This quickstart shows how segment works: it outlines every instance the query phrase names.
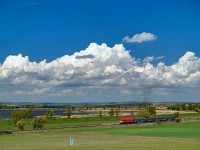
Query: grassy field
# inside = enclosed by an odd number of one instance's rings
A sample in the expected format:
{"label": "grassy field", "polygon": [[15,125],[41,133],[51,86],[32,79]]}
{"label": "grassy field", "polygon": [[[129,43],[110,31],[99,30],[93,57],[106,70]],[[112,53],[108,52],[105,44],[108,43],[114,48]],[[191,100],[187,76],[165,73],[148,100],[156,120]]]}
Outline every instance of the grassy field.
{"label": "grassy field", "polygon": [[[45,127],[46,129],[53,128],[59,128],[72,127],[87,126],[98,125],[114,123],[119,123],[119,121],[121,117],[88,117],[84,118],[74,118],[56,119],[48,119],[46,124],[45,122]],[[17,129],[14,125],[13,121],[11,120],[0,120],[0,130],[17,130]],[[32,120],[27,120],[26,122],[25,129],[33,129]]]}
{"label": "grassy field", "polygon": [[[47,124],[46,122],[45,127],[46,129],[51,128],[57,128],[74,127],[85,126],[94,125],[98,125],[115,123],[119,123],[119,121],[121,117],[116,117],[117,116],[113,117],[95,117],[77,118],[57,119],[48,119]],[[3,130],[17,130],[17,129],[12,121],[13,120],[0,120],[0,131]],[[200,118],[200,113],[196,113],[192,114],[191,113],[189,114],[181,114],[180,117],[184,119],[187,119]],[[26,129],[30,130],[33,129],[32,120],[28,120],[25,126],[25,130]],[[173,114],[171,115],[161,115],[151,116],[154,117],[160,117],[173,116]],[[132,117],[137,118],[134,116],[126,116],[128,117]]]}
{"label": "grassy field", "polygon": [[[68,129],[62,130],[44,131],[22,132],[16,132],[11,135],[4,135],[0,136],[0,149],[3,150],[16,150],[14,149],[26,150],[24,149],[33,150],[43,149],[50,150],[108,150],[106,149],[113,150],[131,150],[135,149],[140,150],[146,149],[151,150],[197,150],[200,146],[200,123],[198,120],[197,122],[175,123],[164,124],[149,126],[116,127],[114,128],[109,127],[105,128],[77,129]],[[69,140],[70,136],[74,138],[74,146],[69,146]]]}
{"label": "grassy field", "polygon": [[67,133],[73,133],[92,134],[103,134],[108,135],[133,136],[148,136],[153,137],[151,136],[158,137],[165,137],[184,138],[193,138],[200,139],[200,122],[198,122],[200,121],[196,122],[176,123],[172,123],[155,125],[147,126],[134,126],[123,128],[105,128],[102,130],[101,128],[97,129],[87,129],[75,130],[67,131]]}

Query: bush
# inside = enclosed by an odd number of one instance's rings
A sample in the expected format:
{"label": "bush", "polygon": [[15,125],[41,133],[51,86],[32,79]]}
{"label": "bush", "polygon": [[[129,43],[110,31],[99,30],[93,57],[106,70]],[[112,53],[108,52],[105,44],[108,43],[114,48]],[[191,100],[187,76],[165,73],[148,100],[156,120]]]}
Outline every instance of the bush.
{"label": "bush", "polygon": [[20,120],[18,121],[17,121],[16,125],[18,129],[23,130],[24,130],[24,129],[26,122],[24,120]]}
{"label": "bush", "polygon": [[114,116],[114,107],[113,109],[112,107],[108,113],[109,116],[112,117]]}
{"label": "bush", "polygon": [[187,109],[185,104],[182,104],[181,106],[182,110],[186,110]]}
{"label": "bush", "polygon": [[142,109],[137,112],[137,116],[140,118],[149,118],[150,116],[150,114],[148,110],[146,109]]}
{"label": "bush", "polygon": [[33,109],[32,108],[28,108],[25,113],[26,115],[27,120],[28,119],[32,119],[33,117]]}
{"label": "bush", "polygon": [[72,112],[72,108],[68,107],[70,108],[67,108],[67,110],[66,114],[68,118],[71,118]]}
{"label": "bush", "polygon": [[49,108],[46,112],[46,114],[45,112],[46,118],[52,118],[53,114],[53,110]]}
{"label": "bush", "polygon": [[118,106],[116,109],[115,107],[115,112],[116,116],[119,116],[120,114],[120,108]]}
{"label": "bush", "polygon": [[99,113],[99,117],[100,117],[104,116],[102,114],[102,110],[100,108]]}
{"label": "bush", "polygon": [[180,111],[181,108],[178,106],[176,108],[177,111]]}
{"label": "bush", "polygon": [[152,106],[151,105],[148,109],[148,110],[151,116],[152,115],[156,115],[156,107]]}
{"label": "bush", "polygon": [[179,117],[180,113],[178,112],[174,113],[175,118],[176,117]]}
{"label": "bush", "polygon": [[190,104],[187,108],[189,109],[187,110],[191,110],[189,111],[194,110],[194,108],[192,104]]}
{"label": "bush", "polygon": [[171,107],[172,110],[176,110],[176,106],[174,105],[172,106]]}
{"label": "bush", "polygon": [[200,113],[200,109],[196,109],[196,112],[199,113]]}
{"label": "bush", "polygon": [[44,117],[36,117],[33,122],[33,128],[36,129],[43,129],[44,127],[44,123],[46,123],[47,119]]}
{"label": "bush", "polygon": [[12,118],[15,125],[16,125],[17,122],[22,119],[25,119],[25,115],[24,111],[13,111],[12,114]]}

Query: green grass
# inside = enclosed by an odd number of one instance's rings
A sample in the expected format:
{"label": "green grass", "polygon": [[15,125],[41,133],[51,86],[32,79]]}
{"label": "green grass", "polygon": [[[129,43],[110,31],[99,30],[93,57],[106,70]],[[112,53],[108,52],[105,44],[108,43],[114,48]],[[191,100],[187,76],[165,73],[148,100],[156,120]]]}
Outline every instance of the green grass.
{"label": "green grass", "polygon": [[[57,128],[74,127],[82,126],[97,125],[115,123],[119,123],[119,121],[121,117],[87,117],[85,118],[76,118],[58,119],[48,119],[47,124],[46,122],[45,127],[46,129],[51,128]],[[15,124],[11,121],[13,120],[0,120],[0,131],[3,130],[19,130],[13,125]],[[200,118],[200,113],[194,113],[190,114],[180,114],[180,117],[184,119]],[[32,120],[28,120],[25,126],[25,129],[27,129],[31,130],[33,127],[31,123],[32,123]],[[154,116],[151,117],[161,117],[174,116],[172,115],[158,115]],[[126,116],[129,117],[134,117],[132,116]]]}
{"label": "green grass", "polygon": [[[192,122],[188,123],[174,123],[164,124],[149,126],[139,126],[112,128],[86,129],[78,129],[74,130],[70,129],[50,131],[46,131],[22,132],[17,132],[11,135],[4,135],[0,136],[0,142],[1,150],[13,150],[18,149],[23,150],[27,149],[32,150],[39,150],[37,149],[46,150],[104,150],[131,150],[135,149],[140,150],[146,149],[151,150],[197,150],[200,146],[200,122]],[[74,138],[75,146],[69,146],[69,140],[70,136]]]}
{"label": "green grass", "polygon": [[[52,128],[60,128],[71,127],[88,126],[98,125],[114,123],[118,123],[120,118],[121,117],[87,117],[85,118],[76,118],[58,119],[48,119],[46,124],[45,122],[45,129]],[[13,121],[11,120],[0,120],[0,130],[17,130],[17,129],[14,125]],[[32,120],[28,120],[25,126],[25,129],[33,129],[32,122]]]}
{"label": "green grass", "polygon": [[191,122],[189,123],[173,123],[156,125],[148,126],[134,126],[123,128],[125,127],[119,128],[106,128],[102,130],[103,129],[86,129],[78,130],[66,131],[69,133],[80,133],[84,134],[88,133],[93,134],[100,134],[115,135],[138,136],[165,137],[184,138],[195,138],[200,139],[200,122]]}
{"label": "green grass", "polygon": [[75,118],[59,119],[51,119],[47,122],[46,126],[47,128],[60,127],[69,127],[88,126],[105,124],[114,123],[118,123],[120,118],[121,117],[87,117],[85,118]]}
{"label": "green grass", "polygon": [[[181,114],[180,112],[180,117],[183,118],[193,118],[200,117],[200,113],[199,113],[193,112],[195,113],[191,113]],[[155,115],[150,117],[155,117],[153,118],[158,117],[172,117],[175,115],[171,114],[164,114],[160,115]],[[190,110],[189,112],[191,112]],[[178,112],[178,111],[177,110],[177,112]]]}
{"label": "green grass", "polygon": [[[151,150],[195,150],[199,149],[200,145],[200,121],[197,120],[194,122],[168,123],[150,126],[136,126],[138,125],[123,127],[111,127],[99,128],[67,129],[48,131],[44,130],[40,131],[19,132],[15,132],[11,135],[0,135],[0,149],[3,150],[28,150],[70,150],[114,150],[131,150],[135,149],[140,150],[146,149]],[[49,119],[45,125],[45,129],[52,128],[60,128],[71,127],[90,126],[97,125],[114,123],[118,123],[121,117],[101,117],[103,118],[95,117],[81,118],[59,119]],[[0,130],[17,130],[12,121],[13,120],[0,120]],[[194,114],[180,114],[181,118],[191,120],[189,119],[193,119],[200,118],[200,114],[196,113]],[[75,146],[69,146],[69,138],[71,135],[75,141]],[[28,120],[25,129],[33,129],[31,124],[32,120]],[[152,117],[159,117],[172,116],[174,115],[158,115]]]}

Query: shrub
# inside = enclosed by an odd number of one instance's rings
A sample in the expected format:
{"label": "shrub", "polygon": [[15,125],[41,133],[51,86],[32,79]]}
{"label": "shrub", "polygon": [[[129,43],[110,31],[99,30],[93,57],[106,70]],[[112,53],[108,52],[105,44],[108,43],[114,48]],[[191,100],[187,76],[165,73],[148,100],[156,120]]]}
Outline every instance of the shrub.
{"label": "shrub", "polygon": [[99,117],[102,117],[102,110],[100,108],[99,113]]}
{"label": "shrub", "polygon": [[18,129],[23,130],[24,130],[24,129],[26,122],[24,120],[20,120],[18,121],[17,121],[16,125]]}
{"label": "shrub", "polygon": [[176,106],[174,105],[172,106],[171,107],[172,110],[176,110]]}
{"label": "shrub", "polygon": [[71,118],[72,112],[72,108],[68,107],[70,108],[67,108],[67,110],[66,114],[68,118]]}
{"label": "shrub", "polygon": [[28,119],[32,119],[33,117],[33,110],[32,112],[33,109],[32,108],[28,108],[25,113],[26,113],[26,118]]}
{"label": "shrub", "polygon": [[116,116],[119,116],[120,112],[120,108],[118,106],[116,109],[115,107],[115,112]]}
{"label": "shrub", "polygon": [[46,114],[45,112],[46,118],[52,118],[53,114],[53,110],[49,108],[46,112]]}
{"label": "shrub", "polygon": [[36,129],[43,129],[44,127],[44,123],[46,123],[47,119],[44,117],[36,117],[33,122],[33,128]]}
{"label": "shrub", "polygon": [[152,115],[156,115],[156,107],[152,106],[151,105],[148,109],[148,110],[151,116]]}
{"label": "shrub", "polygon": [[179,117],[180,113],[178,112],[174,113],[175,118],[176,117]]}
{"label": "shrub", "polygon": [[12,114],[12,118],[15,125],[16,125],[17,122],[22,119],[25,119],[25,116],[24,111],[13,111]]}
{"label": "shrub", "polygon": [[184,104],[181,105],[182,110],[186,110],[186,105]]}
{"label": "shrub", "polygon": [[177,111],[180,111],[181,108],[178,106],[176,108]]}
{"label": "shrub", "polygon": [[142,109],[137,112],[137,116],[140,118],[149,118],[150,116],[150,114],[148,110],[146,109]]}
{"label": "shrub", "polygon": [[114,116],[114,107],[113,109],[112,107],[108,113],[109,116],[112,117]]}
{"label": "shrub", "polygon": [[197,108],[196,111],[198,113],[200,113],[200,109]]}
{"label": "shrub", "polygon": [[191,110],[189,111],[194,110],[194,108],[192,104],[191,103],[188,107],[188,110]]}

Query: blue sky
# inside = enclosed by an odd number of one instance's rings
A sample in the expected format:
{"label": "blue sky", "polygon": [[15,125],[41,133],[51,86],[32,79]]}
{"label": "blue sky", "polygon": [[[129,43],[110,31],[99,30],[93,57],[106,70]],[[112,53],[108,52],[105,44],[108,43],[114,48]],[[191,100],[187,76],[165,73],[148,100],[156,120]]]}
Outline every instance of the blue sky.
{"label": "blue sky", "polygon": [[146,32],[154,33],[158,36],[158,40],[152,43],[152,42],[141,44],[124,44],[127,49],[131,50],[133,55],[142,58],[152,55],[164,55],[169,59],[166,59],[167,62],[172,63],[185,53],[185,51],[192,50],[199,54],[200,24],[200,8],[199,2],[191,0],[166,0],[162,1],[152,0],[103,0],[99,1],[89,0],[52,0],[48,1],[44,0],[35,1],[31,0],[22,1],[8,0],[1,0],[0,5],[1,6],[0,13],[1,21],[0,30],[1,28],[0,47],[1,52],[0,62],[3,62],[8,55],[21,53],[27,55],[34,61],[40,61],[44,59],[50,61],[66,54],[72,54],[76,51],[84,49],[92,42],[95,42],[99,44],[106,43],[111,47],[115,44],[122,43],[122,38],[127,35],[131,36],[137,33]]}
{"label": "blue sky", "polygon": [[[97,49],[108,49],[104,56],[108,55],[109,48],[113,48],[117,43],[122,45],[116,55],[120,56],[119,61],[115,64],[109,64],[99,67],[104,71],[110,67],[110,71],[120,69],[124,71],[126,76],[119,75],[115,82],[125,79],[124,87],[128,91],[123,91],[119,89],[113,90],[113,93],[121,91],[123,93],[129,93],[129,96],[113,96],[112,91],[107,94],[105,88],[114,88],[113,84],[106,85],[108,78],[102,75],[105,81],[100,82],[92,78],[88,84],[91,86],[99,86],[96,91],[100,96],[93,95],[91,90],[87,90],[88,86],[81,78],[79,83],[73,76],[69,83],[65,76],[62,82],[62,89],[57,89],[61,87],[59,78],[59,84],[51,84],[52,88],[36,87],[34,83],[30,84],[29,88],[25,87],[28,91],[28,101],[38,100],[45,101],[54,101],[69,102],[69,92],[72,99],[76,99],[77,102],[82,101],[93,101],[97,98],[97,101],[113,101],[147,99],[158,101],[162,101],[159,94],[152,94],[151,91],[156,89],[166,93],[166,98],[162,100],[180,101],[183,97],[172,94],[177,92],[175,87],[180,86],[180,93],[185,93],[185,90],[190,87],[194,80],[199,83],[199,75],[197,75],[200,70],[198,65],[195,71],[186,70],[192,66],[178,71],[178,75],[169,71],[167,67],[171,68],[178,63],[180,58],[186,59],[189,61],[188,57],[197,57],[193,63],[198,64],[199,62],[198,56],[200,56],[200,2],[197,0],[113,0],[37,0],[0,0],[0,53],[0,67],[1,99],[6,101],[26,101],[20,97],[23,93],[23,86],[21,86],[17,92],[16,89],[19,85],[26,85],[25,78],[35,80],[42,83],[46,80],[51,81],[45,74],[41,80],[35,77],[29,78],[28,74],[33,73],[13,64],[20,64],[24,60],[28,66],[27,68],[31,66],[30,63],[36,62],[38,64],[46,58],[46,64],[52,67],[52,62],[61,58],[65,59],[65,65],[69,63],[69,58],[63,58],[67,54],[70,58],[79,56],[84,57],[91,56],[97,58],[97,52],[101,53]],[[143,73],[150,78],[148,85],[143,88],[139,87],[144,83],[138,83],[140,86],[125,84],[131,81],[134,77],[126,73],[130,73],[130,68],[135,69],[134,64],[131,68],[122,67],[130,65],[123,62],[121,65],[122,59],[118,52],[123,49],[123,53],[130,52],[126,59],[132,58],[131,63],[137,61],[137,67],[141,67],[138,72],[138,68],[133,71],[140,74],[142,80]],[[153,65],[153,70],[158,69],[159,71],[158,63],[162,62],[166,68],[164,70],[166,76],[171,73],[174,78],[164,82],[163,80],[152,84],[152,79],[148,73],[144,71],[145,66],[144,62],[148,60],[149,64]],[[135,35],[141,36],[143,32],[150,36],[146,41],[139,42],[127,42],[124,38],[128,36],[130,40]],[[57,93],[59,90],[68,93],[57,98],[50,96],[45,96],[45,91],[49,93],[53,91]],[[87,63],[80,59],[80,61],[71,64],[77,72],[82,73],[83,69],[78,71],[76,67],[81,68],[77,63]],[[194,98],[189,97],[182,101],[198,101],[198,95],[195,94]],[[146,98],[143,89],[148,89],[152,96]],[[129,88],[134,89],[141,94],[130,94]],[[183,81],[177,81],[176,77],[183,73]],[[198,83],[190,93],[197,92],[199,85]],[[188,80],[195,75],[197,78],[185,85]],[[85,98],[81,100],[83,96],[81,93],[87,93]],[[90,54],[86,49],[94,49]],[[15,81],[18,76],[22,76],[19,81]],[[93,71],[90,67],[85,73]],[[94,45],[88,46],[92,43],[96,43],[96,49]],[[35,76],[43,74],[38,71]],[[149,61],[150,57],[154,57],[153,61]],[[42,93],[38,96],[33,93]],[[185,77],[183,71],[188,73]],[[101,46],[103,42],[107,46]],[[44,67],[38,69],[44,71]],[[106,62],[98,60],[99,63]],[[82,49],[85,52],[79,53]],[[25,60],[25,56],[30,57]],[[16,100],[16,95],[20,95],[19,96]],[[91,81],[96,84],[90,84]],[[109,95],[105,98],[103,95]],[[48,77],[54,79],[56,77]],[[7,88],[7,92],[3,90]],[[77,52],[77,55],[72,55]],[[19,69],[17,74],[16,69]],[[14,88],[9,85],[14,85]],[[186,53],[189,51],[193,53]],[[6,65],[8,65],[5,72]],[[15,72],[12,71],[14,67]],[[74,79],[74,82],[70,82]]]}

